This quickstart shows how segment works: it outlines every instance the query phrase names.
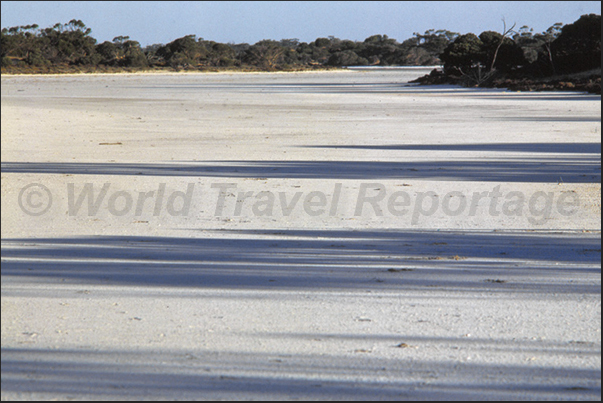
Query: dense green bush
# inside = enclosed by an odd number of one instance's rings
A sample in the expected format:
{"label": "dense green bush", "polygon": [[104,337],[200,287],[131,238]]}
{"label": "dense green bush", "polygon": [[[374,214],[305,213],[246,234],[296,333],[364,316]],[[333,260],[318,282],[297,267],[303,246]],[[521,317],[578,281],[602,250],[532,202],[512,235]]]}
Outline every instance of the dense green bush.
{"label": "dense green bush", "polygon": [[[559,23],[553,25],[545,32],[534,35],[529,27],[523,26],[518,32],[511,30],[506,31],[504,35],[493,31],[485,31],[478,36],[471,34],[461,35],[446,47],[440,55],[446,75],[467,77],[479,85],[491,79],[496,75],[514,73],[532,76],[545,76],[560,73],[572,73],[590,70],[601,67],[601,16],[592,14],[583,16],[574,23],[563,26]],[[514,34],[511,39],[507,34]]]}
{"label": "dense green bush", "polygon": [[590,14],[581,16],[575,23],[563,26],[561,33],[551,45],[551,50],[557,71],[563,73],[571,73],[583,71],[601,67],[601,15]]}
{"label": "dense green bush", "polygon": [[465,72],[478,65],[483,61],[483,50],[484,44],[475,34],[469,33],[456,38],[454,42],[448,45],[440,56],[440,58],[444,64],[444,68],[445,72]]}

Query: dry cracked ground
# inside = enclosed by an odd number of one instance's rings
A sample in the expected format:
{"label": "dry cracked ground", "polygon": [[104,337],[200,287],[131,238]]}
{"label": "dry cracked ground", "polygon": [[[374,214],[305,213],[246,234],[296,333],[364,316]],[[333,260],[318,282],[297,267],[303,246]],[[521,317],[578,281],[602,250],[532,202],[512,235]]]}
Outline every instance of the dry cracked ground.
{"label": "dry cracked ground", "polygon": [[439,400],[595,400],[601,394],[601,228],[600,209],[601,97],[576,93],[525,93],[440,86],[418,87],[406,83],[430,70],[396,69],[282,74],[152,74],[49,76],[2,76],[2,303],[2,400],[66,399]]}

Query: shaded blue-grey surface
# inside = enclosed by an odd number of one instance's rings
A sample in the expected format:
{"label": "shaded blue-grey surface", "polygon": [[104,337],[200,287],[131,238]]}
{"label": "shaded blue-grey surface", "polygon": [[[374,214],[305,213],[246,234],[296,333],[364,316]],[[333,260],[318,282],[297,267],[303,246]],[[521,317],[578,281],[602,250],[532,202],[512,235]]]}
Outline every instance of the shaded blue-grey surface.
{"label": "shaded blue-grey surface", "polygon": [[80,163],[76,162],[56,163],[2,162],[2,173],[28,173],[84,175],[135,175],[213,177],[331,179],[403,179],[465,181],[532,182],[558,183],[561,176],[566,183],[596,183],[601,181],[600,156],[587,154],[567,157],[528,157],[520,161],[513,159],[487,158],[471,161],[418,161],[414,162],[358,161],[220,161],[166,163]]}
{"label": "shaded blue-grey surface", "polygon": [[[511,366],[492,364],[452,363],[447,361],[423,362],[406,359],[388,360],[359,357],[342,357],[317,366],[322,357],[309,355],[286,356],[267,354],[195,352],[190,353],[70,350],[54,351],[49,350],[2,348],[2,390],[8,392],[24,393],[24,399],[30,394],[69,396],[73,398],[105,399],[228,399],[245,400],[250,399],[375,400],[486,400],[516,399],[541,400],[596,400],[600,394],[600,370],[586,369]],[[592,350],[574,346],[552,344],[544,348],[559,353],[566,349],[568,354],[593,354]],[[401,338],[414,343],[448,342],[457,343],[456,340],[407,339],[400,335],[392,336],[390,341],[392,345]],[[490,341],[489,349],[506,348],[512,351],[525,347],[515,343]],[[293,340],[306,335],[283,335]],[[323,379],[315,378],[317,373],[323,373]],[[467,343],[480,344],[479,339]],[[346,337],[346,335],[329,335],[333,337]]]}
{"label": "shaded blue-grey surface", "polygon": [[[590,294],[600,294],[600,234],[498,232],[382,231],[337,231],[303,230],[247,231],[230,231],[238,237],[194,238],[114,236],[68,238],[4,239],[2,245],[2,275],[22,281],[61,281],[102,284],[194,287],[228,289],[392,289],[402,291],[437,287],[453,291],[480,292],[512,292]],[[580,282],[571,276],[580,275]]]}

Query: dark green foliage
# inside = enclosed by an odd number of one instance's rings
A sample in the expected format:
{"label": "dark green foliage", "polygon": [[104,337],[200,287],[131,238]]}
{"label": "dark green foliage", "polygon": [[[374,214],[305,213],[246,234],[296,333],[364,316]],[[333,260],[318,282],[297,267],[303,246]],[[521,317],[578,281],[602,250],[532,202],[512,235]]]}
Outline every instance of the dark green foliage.
{"label": "dark green foliage", "polygon": [[88,63],[91,64],[100,64],[112,66],[131,67],[144,67],[148,66],[148,62],[147,57],[141,48],[139,43],[136,41],[129,40],[129,37],[120,36],[113,39],[113,42],[106,41],[96,46],[95,49],[96,54],[94,56],[98,63]]}
{"label": "dark green foliage", "polygon": [[22,60],[28,58],[30,52],[40,51],[44,41],[42,40],[38,26],[34,24],[34,25],[6,28],[2,29],[0,40],[1,53],[2,57],[11,57],[18,58]]}
{"label": "dark green foliage", "polygon": [[[510,71],[512,68],[523,65],[525,62],[524,53],[521,47],[511,39],[507,37],[503,38],[500,33],[492,31],[486,31],[480,34],[479,38],[482,42],[481,57],[480,61],[483,66],[491,67],[496,54],[496,59],[493,67],[501,71],[506,72]],[[500,43],[502,39],[502,44]]]}
{"label": "dark green foliage", "polygon": [[98,45],[97,44],[95,49],[97,54],[101,57],[100,63],[107,65],[113,65],[117,61],[119,54],[119,49],[116,44],[106,41]]}
{"label": "dark green foliage", "polygon": [[51,62],[60,63],[78,64],[93,54],[96,40],[88,35],[92,32],[90,28],[86,28],[82,21],[78,20],[71,20],[68,24],[64,25],[59,23],[52,27],[44,29],[42,33],[42,52]]}
{"label": "dark green foliage", "polygon": [[437,55],[441,54],[446,47],[457,38],[459,34],[457,33],[445,30],[438,30],[430,29],[423,34],[413,33],[416,37],[418,47],[422,47],[424,49],[429,53]]}
{"label": "dark green foliage", "polygon": [[40,50],[36,49],[28,53],[27,55],[24,59],[24,61],[28,64],[32,66],[46,66],[51,64],[49,60],[43,57],[43,56]]}
{"label": "dark green foliage", "polygon": [[291,68],[298,66],[330,66],[372,65],[439,64],[439,52],[458,34],[432,30],[418,36],[410,47],[407,41],[401,44],[386,35],[373,35],[360,42],[339,39],[332,36],[319,38],[309,43],[301,42],[296,38],[279,40],[264,40],[252,45],[246,44],[226,44],[197,39],[195,35],[188,35],[164,45],[158,44],[141,48],[139,43],[126,36],[119,36],[99,44],[90,35],[91,30],[78,20],[73,20],[66,24],[60,24],[41,30],[35,25],[3,29],[1,38],[2,66],[7,67],[22,63],[37,66],[68,64],[121,67],[168,66],[177,69],[190,68],[242,66],[266,69]]}
{"label": "dark green foliage", "polygon": [[143,52],[139,43],[135,41],[127,41],[124,45],[122,49],[123,55],[123,59],[120,60],[120,65],[126,67],[144,67],[148,66],[147,56]]}
{"label": "dark green foliage", "polygon": [[95,46],[96,40],[90,36],[91,30],[85,26],[82,21],[75,19],[66,24],[56,24],[51,28],[40,30],[37,25],[14,27],[2,30],[1,51],[3,57],[13,58],[34,66],[41,66],[60,63],[75,64],[93,61],[92,57],[95,52]]}
{"label": "dark green foliage", "polygon": [[595,14],[582,16],[577,22],[562,27],[560,23],[554,24],[545,32],[535,35],[527,25],[514,32],[513,27],[502,34],[492,31],[486,31],[477,36],[471,33],[463,35],[445,30],[431,29],[400,42],[381,34],[371,35],[363,41],[351,41],[330,36],[318,38],[310,43],[301,42],[296,38],[277,40],[263,40],[253,44],[224,44],[188,35],[166,44],[155,44],[142,49],[139,43],[126,36],[119,36],[110,41],[98,44],[82,21],[73,19],[66,24],[58,24],[41,30],[36,24],[2,29],[0,40],[1,63],[3,68],[30,66],[45,68],[62,65],[128,67],[142,68],[151,67],[171,67],[175,69],[198,69],[220,67],[238,67],[270,70],[320,66],[389,65],[432,65],[443,64],[447,75],[475,76],[479,84],[495,74],[505,74],[518,71],[537,73],[543,75],[558,72],[571,72],[600,67],[601,17]]}
{"label": "dark green foliage", "polygon": [[448,45],[440,56],[440,58],[444,64],[444,70],[447,72],[457,71],[461,72],[466,71],[480,64],[484,58],[483,51],[484,43],[475,34],[469,33],[456,38],[454,42]]}
{"label": "dark green foliage", "polygon": [[243,61],[249,64],[258,66],[265,69],[274,69],[279,64],[283,62],[286,49],[285,47],[281,46],[279,42],[271,40],[263,40],[251,46],[247,50],[243,58]]}
{"label": "dark green foliage", "polygon": [[514,34],[513,39],[517,45],[521,48],[526,62],[531,63],[535,62],[538,58],[538,50],[542,47],[543,43],[540,39],[533,34],[533,30],[527,26],[523,26]]}
{"label": "dark green foliage", "polygon": [[325,48],[330,46],[331,42],[329,39],[325,38],[317,38],[314,43],[314,45],[318,48]]}
{"label": "dark green foliage", "polygon": [[563,26],[561,33],[551,45],[551,52],[558,72],[566,73],[570,73],[588,70],[601,67],[601,15],[591,14],[582,16],[575,23]]}
{"label": "dark green foliage", "polygon": [[177,68],[198,65],[207,55],[207,49],[201,43],[197,41],[195,35],[189,35],[177,39],[158,49],[157,50],[155,55],[162,59],[163,63],[172,67]]}
{"label": "dark green foliage", "polygon": [[[557,74],[576,73],[601,68],[601,15],[582,15],[576,22],[564,26],[560,23],[554,24],[543,33],[533,34],[533,30],[524,25],[517,31],[505,27],[503,34],[492,31],[482,32],[478,37],[473,34],[463,35],[457,38],[445,48],[440,57],[444,65],[444,73],[451,81],[471,85],[491,85],[494,81],[503,82],[511,78],[540,78]],[[438,77],[432,77],[426,81],[434,81]]]}
{"label": "dark green foliage", "polygon": [[328,65],[333,66],[351,66],[366,65],[368,64],[368,60],[364,58],[357,55],[354,51],[350,50],[345,50],[332,54],[327,62]]}
{"label": "dark green foliage", "polygon": [[446,47],[454,41],[458,37],[458,33],[445,30],[439,30],[429,29],[424,34],[414,33],[415,36],[404,41],[392,57],[387,60],[389,64],[412,65],[437,65],[442,63],[440,56]]}
{"label": "dark green foliage", "polygon": [[359,48],[356,52],[359,56],[368,60],[371,65],[388,65],[391,60],[395,58],[396,51],[398,50],[398,44],[395,40],[390,38],[386,35],[374,35],[365,39],[363,46]]}

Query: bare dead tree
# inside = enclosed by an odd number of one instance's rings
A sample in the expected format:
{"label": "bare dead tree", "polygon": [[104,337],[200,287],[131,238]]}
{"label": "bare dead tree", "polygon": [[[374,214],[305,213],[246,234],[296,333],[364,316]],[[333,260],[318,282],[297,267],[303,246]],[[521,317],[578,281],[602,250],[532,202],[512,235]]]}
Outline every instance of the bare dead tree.
{"label": "bare dead tree", "polygon": [[495,51],[489,72],[491,72],[494,70],[494,66],[496,61],[499,50],[503,43],[506,37],[512,33],[515,33],[514,28],[517,24],[515,22],[512,27],[508,29],[506,27],[506,22],[503,16],[503,18],[502,18],[503,24],[503,32],[499,43]]}

